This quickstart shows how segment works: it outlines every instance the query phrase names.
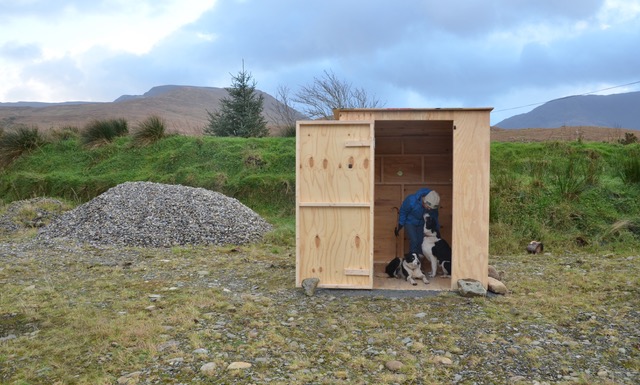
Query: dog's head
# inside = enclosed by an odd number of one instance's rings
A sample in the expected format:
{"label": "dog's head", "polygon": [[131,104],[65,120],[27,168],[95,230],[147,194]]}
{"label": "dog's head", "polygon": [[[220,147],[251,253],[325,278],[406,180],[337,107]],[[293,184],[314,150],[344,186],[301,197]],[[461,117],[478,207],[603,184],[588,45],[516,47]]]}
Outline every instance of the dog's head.
{"label": "dog's head", "polygon": [[423,231],[425,236],[437,236],[439,239],[439,234],[437,230],[437,226],[435,218],[431,217],[428,213],[425,213],[423,217],[425,222],[424,227],[424,231]]}
{"label": "dog's head", "polygon": [[415,253],[408,253],[404,255],[404,262],[406,267],[411,269],[414,270],[421,267],[420,266],[421,264],[418,255]]}

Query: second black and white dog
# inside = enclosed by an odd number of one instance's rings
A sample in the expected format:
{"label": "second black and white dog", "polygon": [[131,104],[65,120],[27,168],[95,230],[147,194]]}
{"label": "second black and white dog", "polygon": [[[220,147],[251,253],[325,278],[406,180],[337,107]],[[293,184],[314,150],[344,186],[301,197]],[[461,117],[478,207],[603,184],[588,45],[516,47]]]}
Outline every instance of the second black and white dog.
{"label": "second black and white dog", "polygon": [[413,285],[417,285],[416,278],[421,280],[426,284],[430,284],[426,276],[422,271],[419,256],[415,253],[406,253],[402,259],[397,257],[387,264],[385,271],[391,277],[405,279]]}
{"label": "second black and white dog", "polygon": [[444,277],[449,277],[452,271],[451,258],[451,248],[447,241],[441,238],[439,231],[436,228],[436,220],[428,214],[424,214],[425,225],[424,226],[424,236],[422,246],[423,255],[429,260],[431,267],[430,277],[435,277],[438,265],[442,268]]}

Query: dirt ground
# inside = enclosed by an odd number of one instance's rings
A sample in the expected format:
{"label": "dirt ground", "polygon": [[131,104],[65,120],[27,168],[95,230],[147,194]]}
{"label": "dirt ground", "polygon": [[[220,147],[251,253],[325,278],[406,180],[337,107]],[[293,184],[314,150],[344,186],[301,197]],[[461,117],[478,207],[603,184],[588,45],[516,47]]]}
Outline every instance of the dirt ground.
{"label": "dirt ground", "polygon": [[574,141],[581,140],[586,141],[615,142],[625,137],[625,133],[630,132],[640,137],[640,131],[628,129],[603,127],[579,126],[574,127],[545,128],[509,129],[503,129],[496,127],[491,127],[491,141],[498,142],[529,142],[552,141]]}

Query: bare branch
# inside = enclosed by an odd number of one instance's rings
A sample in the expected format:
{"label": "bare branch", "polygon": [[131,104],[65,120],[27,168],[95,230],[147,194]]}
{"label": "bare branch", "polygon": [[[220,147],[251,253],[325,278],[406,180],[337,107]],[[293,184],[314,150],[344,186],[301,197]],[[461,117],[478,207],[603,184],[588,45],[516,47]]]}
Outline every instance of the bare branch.
{"label": "bare branch", "polygon": [[304,113],[312,118],[321,119],[333,119],[333,110],[337,108],[373,108],[381,106],[378,97],[370,96],[363,88],[353,88],[351,83],[341,80],[332,72],[325,70],[323,77],[319,78],[314,77],[314,82],[310,85],[302,86],[295,96],[294,101],[304,106]]}

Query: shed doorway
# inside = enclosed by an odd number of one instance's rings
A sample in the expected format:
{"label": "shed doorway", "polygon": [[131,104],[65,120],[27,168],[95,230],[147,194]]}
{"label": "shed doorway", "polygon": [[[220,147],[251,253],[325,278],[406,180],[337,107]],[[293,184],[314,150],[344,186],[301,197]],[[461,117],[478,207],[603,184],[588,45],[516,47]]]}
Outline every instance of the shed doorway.
{"label": "shed doorway", "polygon": [[[410,290],[449,290],[451,286],[451,278],[442,278],[440,273],[434,278],[429,278],[430,284],[426,285],[421,282],[414,286],[403,280],[388,278],[384,271],[386,264],[396,256],[401,256],[410,249],[403,230],[397,239],[393,231],[397,223],[398,211],[405,197],[414,193],[420,188],[427,187],[438,192],[441,198],[439,217],[442,237],[451,244],[452,225],[453,169],[453,120],[375,120],[374,124],[375,140],[374,211],[374,276],[373,289]],[[430,271],[430,263],[422,269]]]}

